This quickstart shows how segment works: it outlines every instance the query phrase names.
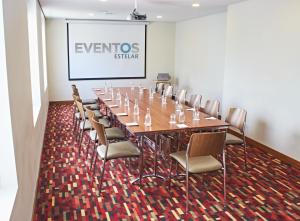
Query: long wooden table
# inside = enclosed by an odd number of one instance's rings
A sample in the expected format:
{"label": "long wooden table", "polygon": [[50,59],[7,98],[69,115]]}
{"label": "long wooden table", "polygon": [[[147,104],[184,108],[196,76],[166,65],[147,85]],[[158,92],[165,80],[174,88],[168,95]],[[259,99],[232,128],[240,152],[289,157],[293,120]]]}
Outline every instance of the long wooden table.
{"label": "long wooden table", "polygon": [[[145,175],[143,176],[143,139],[145,135],[153,134],[156,138],[159,134],[175,133],[179,134],[187,130],[203,130],[225,128],[229,126],[228,123],[218,119],[209,119],[207,114],[200,112],[200,120],[193,120],[193,112],[187,109],[191,108],[183,104],[182,106],[185,113],[185,128],[180,128],[178,124],[173,124],[169,123],[170,119],[170,115],[176,111],[175,102],[169,98],[167,100],[167,104],[162,104],[160,94],[155,93],[152,99],[149,98],[149,89],[143,89],[141,94],[139,88],[135,87],[135,88],[124,87],[122,88],[113,88],[114,94],[115,96],[120,89],[122,104],[116,107],[114,105],[120,104],[111,96],[111,92],[105,93],[104,89],[94,89],[94,91],[101,103],[102,103],[109,109],[111,114],[132,134],[136,136],[138,141],[142,156],[141,155],[142,161],[140,165],[140,176],[132,182],[139,180],[141,184],[142,177],[148,176],[162,177],[156,174]],[[150,108],[152,124],[150,127],[145,126],[144,123],[147,108]],[[139,115],[137,118],[133,113],[135,99],[138,99],[139,109]],[[124,107],[124,99],[127,93],[130,101],[128,109]],[[127,124],[134,122],[139,124],[136,126],[126,126]],[[120,113],[127,113],[127,116],[118,116]]]}

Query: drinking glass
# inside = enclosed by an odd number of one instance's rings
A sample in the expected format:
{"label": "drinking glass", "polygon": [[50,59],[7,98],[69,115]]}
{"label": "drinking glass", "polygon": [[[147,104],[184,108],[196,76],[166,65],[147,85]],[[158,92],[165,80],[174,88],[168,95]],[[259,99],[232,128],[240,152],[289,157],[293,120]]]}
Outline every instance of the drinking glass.
{"label": "drinking glass", "polygon": [[196,120],[194,121],[199,120],[200,120],[200,111],[199,113],[198,109],[194,109],[193,112],[193,120]]}
{"label": "drinking glass", "polygon": [[172,124],[176,123],[176,114],[172,113],[170,116],[170,123]]}
{"label": "drinking glass", "polygon": [[185,115],[184,111],[181,110],[179,114],[179,121],[178,119],[179,123],[184,123],[185,121]]}

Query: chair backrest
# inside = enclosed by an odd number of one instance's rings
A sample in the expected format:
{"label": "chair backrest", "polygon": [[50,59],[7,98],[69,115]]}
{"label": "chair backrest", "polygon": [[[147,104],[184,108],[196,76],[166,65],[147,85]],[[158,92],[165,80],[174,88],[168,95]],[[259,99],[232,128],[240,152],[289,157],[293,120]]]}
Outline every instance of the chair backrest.
{"label": "chair backrest", "polygon": [[230,108],[227,116],[225,121],[231,125],[229,126],[231,126],[240,130],[243,134],[245,126],[246,122],[246,118],[247,114],[246,110],[239,108]]}
{"label": "chair backrest", "polygon": [[85,114],[84,111],[85,113],[83,105],[80,101],[76,100],[75,100],[77,107],[80,113],[82,119],[85,120]]}
{"label": "chair backrest", "polygon": [[72,95],[74,102],[77,101],[82,102],[82,101],[80,97],[80,96],[74,94]]}
{"label": "chair backrest", "polygon": [[173,93],[173,86],[170,85],[168,86],[167,87],[164,91],[164,95],[167,97],[172,97]]}
{"label": "chair backrest", "polygon": [[192,107],[195,107],[199,109],[201,104],[202,96],[198,94],[195,94],[190,96],[190,100],[188,105]]}
{"label": "chair backrest", "polygon": [[207,102],[206,103],[203,111],[211,116],[218,118],[219,110],[220,106],[220,102],[217,100],[207,100]]}
{"label": "chair backrest", "polygon": [[106,137],[104,125],[97,121],[98,120],[93,119],[93,122],[94,128],[96,131],[98,139],[98,141],[100,145],[104,145],[108,146],[107,138]]}
{"label": "chair backrest", "polygon": [[187,157],[206,156],[207,156],[211,155],[216,157],[217,156],[223,152],[223,149],[225,144],[226,132],[221,132],[201,133],[196,133],[192,134],[188,145],[187,152]]}
{"label": "chair backrest", "polygon": [[179,94],[178,97],[178,102],[181,103],[185,103],[185,100],[187,91],[184,89],[182,89]]}
{"label": "chair backrest", "polygon": [[157,92],[161,94],[163,93],[164,87],[164,83],[159,83],[157,86]]}
{"label": "chair backrest", "polygon": [[73,93],[73,95],[79,96],[79,92],[75,84],[74,84],[72,85],[71,85]]}
{"label": "chair backrest", "polygon": [[97,121],[98,119],[95,114],[95,112],[91,110],[89,106],[88,106],[85,108],[88,119],[91,124],[92,128],[94,128],[95,130],[94,124],[94,120]]}

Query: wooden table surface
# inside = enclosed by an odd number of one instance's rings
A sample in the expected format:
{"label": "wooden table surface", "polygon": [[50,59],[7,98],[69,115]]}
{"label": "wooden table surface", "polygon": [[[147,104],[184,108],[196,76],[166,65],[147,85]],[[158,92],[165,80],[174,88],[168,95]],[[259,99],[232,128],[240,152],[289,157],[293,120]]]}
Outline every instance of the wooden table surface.
{"label": "wooden table surface", "polygon": [[[109,92],[105,94],[103,89],[94,89],[95,92],[98,98],[109,108],[113,115],[117,117],[121,124],[125,125],[132,122],[137,122],[139,126],[126,126],[129,132],[136,135],[140,135],[152,133],[169,132],[173,132],[183,130],[204,129],[225,127],[229,126],[226,122],[216,119],[205,119],[209,116],[207,114],[200,112],[200,120],[197,121],[193,120],[192,113],[194,112],[185,109],[191,108],[182,104],[185,115],[185,120],[184,124],[188,127],[184,128],[180,128],[177,126],[178,122],[174,124],[169,123],[170,119],[170,115],[175,112],[175,102],[169,98],[167,100],[167,104],[162,104],[161,99],[159,94],[155,93],[153,99],[149,98],[149,89],[143,89],[143,93],[140,93],[140,89],[136,87],[133,89],[129,87],[123,87],[121,88],[113,88],[115,97],[118,89],[120,90],[122,97],[122,102],[121,106],[115,107],[110,107],[110,105],[115,105],[117,101],[113,99],[109,101],[104,100],[111,98],[111,93]],[[152,124],[151,128],[144,125],[144,120],[146,113],[147,108],[150,108]],[[135,99],[138,99],[139,109],[139,116],[135,117],[133,113]],[[129,108],[124,108],[124,99],[127,92],[130,102]],[[118,116],[118,113],[128,113],[128,116]]]}

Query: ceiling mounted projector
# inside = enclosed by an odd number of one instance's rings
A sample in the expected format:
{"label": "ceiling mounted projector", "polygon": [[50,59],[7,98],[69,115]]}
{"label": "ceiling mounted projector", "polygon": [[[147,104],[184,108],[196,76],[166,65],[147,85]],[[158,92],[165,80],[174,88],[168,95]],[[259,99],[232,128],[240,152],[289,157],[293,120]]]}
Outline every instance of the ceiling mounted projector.
{"label": "ceiling mounted projector", "polygon": [[142,21],[147,19],[147,18],[146,14],[140,14],[137,10],[137,0],[135,0],[135,4],[134,8],[135,7],[133,11],[128,17],[127,19],[130,20],[142,20]]}
{"label": "ceiling mounted projector", "polygon": [[147,18],[146,14],[139,14],[139,11],[138,13],[136,7],[130,15],[131,20],[146,20]]}

